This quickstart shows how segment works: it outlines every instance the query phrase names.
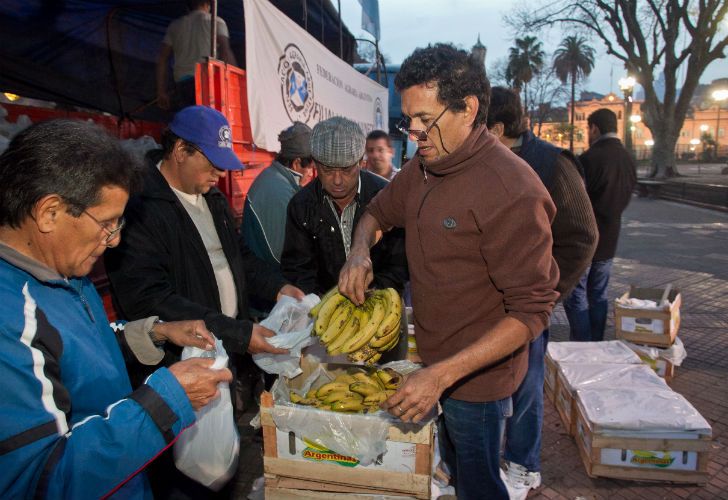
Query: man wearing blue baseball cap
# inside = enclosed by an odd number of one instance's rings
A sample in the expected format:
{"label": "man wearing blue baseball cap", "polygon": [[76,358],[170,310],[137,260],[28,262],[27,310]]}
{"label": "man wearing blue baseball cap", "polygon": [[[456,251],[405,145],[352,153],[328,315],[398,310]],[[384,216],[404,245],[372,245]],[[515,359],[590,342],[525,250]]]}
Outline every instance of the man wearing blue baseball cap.
{"label": "man wearing blue baseball cap", "polygon": [[[217,111],[203,106],[191,106],[178,112],[162,136],[162,149],[148,153],[148,167],[143,194],[131,199],[124,214],[127,222],[123,241],[105,260],[116,308],[126,318],[132,319],[154,315],[165,321],[183,319],[203,319],[208,329],[222,340],[237,369],[236,385],[249,395],[258,375],[248,353],[283,353],[287,351],[272,347],[266,340],[273,332],[250,320],[248,306],[248,291],[263,299],[274,301],[284,294],[301,299],[304,293],[286,282],[276,270],[256,257],[238,236],[228,202],[215,185],[230,171],[244,168],[232,149],[231,129],[225,117]],[[141,366],[129,366],[132,383],[140,383],[146,374]],[[164,480],[157,482],[151,473],[152,486],[170,485],[167,471]],[[179,353],[169,351],[166,360],[174,360]],[[167,492],[155,489],[155,496],[165,497]]]}

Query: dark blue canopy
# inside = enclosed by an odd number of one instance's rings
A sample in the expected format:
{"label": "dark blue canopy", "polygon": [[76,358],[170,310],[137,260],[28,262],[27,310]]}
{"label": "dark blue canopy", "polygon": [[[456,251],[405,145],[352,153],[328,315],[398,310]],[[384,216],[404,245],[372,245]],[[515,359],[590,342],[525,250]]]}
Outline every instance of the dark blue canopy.
{"label": "dark blue canopy", "polygon": [[[154,119],[162,118],[157,107],[147,105],[156,98],[155,75],[156,60],[166,28],[170,22],[186,13],[185,1],[65,0],[0,0],[0,91],[15,93],[19,95],[105,111],[118,115]],[[339,54],[339,24],[337,11],[328,0],[271,0],[274,5],[335,53]],[[228,24],[232,49],[243,68],[245,59],[245,33],[243,0],[218,0],[218,14]],[[355,39],[343,26],[344,59],[351,64],[355,51]]]}

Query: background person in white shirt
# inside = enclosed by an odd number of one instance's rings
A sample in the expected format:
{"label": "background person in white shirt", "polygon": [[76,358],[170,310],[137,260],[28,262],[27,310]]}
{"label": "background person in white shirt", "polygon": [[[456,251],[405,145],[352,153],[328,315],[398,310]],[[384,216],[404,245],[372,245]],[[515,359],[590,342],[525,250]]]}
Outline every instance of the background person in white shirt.
{"label": "background person in white shirt", "polygon": [[394,155],[394,151],[391,144],[391,139],[385,131],[381,130],[374,130],[367,135],[365,148],[366,160],[366,169],[390,181],[396,175],[398,171],[391,162]]}
{"label": "background person in white shirt", "polygon": [[[190,12],[172,22],[167,29],[157,63],[157,105],[163,109],[176,109],[195,104],[195,89],[194,80],[196,64],[211,55],[211,16],[210,12],[211,2],[207,0],[187,0],[187,6]],[[229,44],[229,31],[223,18],[216,17],[218,57],[227,64],[238,65]],[[175,84],[173,96],[168,93],[168,71],[171,57],[174,57],[173,75]]]}

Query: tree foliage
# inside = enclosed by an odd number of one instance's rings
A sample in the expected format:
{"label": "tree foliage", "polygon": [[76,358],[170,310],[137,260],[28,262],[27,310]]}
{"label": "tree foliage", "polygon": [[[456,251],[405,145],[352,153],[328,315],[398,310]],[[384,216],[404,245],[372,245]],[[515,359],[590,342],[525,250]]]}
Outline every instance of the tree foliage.
{"label": "tree foliage", "polygon": [[532,36],[526,36],[523,38],[517,38],[514,46],[509,49],[508,63],[506,67],[505,77],[510,86],[520,91],[523,91],[523,98],[524,108],[528,114],[530,109],[531,101],[528,91],[528,84],[542,69],[544,62],[544,52],[542,48],[542,43]]}
{"label": "tree foliage", "polygon": [[[724,58],[728,37],[720,34],[720,23],[726,19],[728,2],[723,0],[547,0],[540,4],[530,4],[507,18],[510,24],[529,33],[557,25],[573,30],[580,29],[599,38],[604,45],[608,54],[622,61],[627,71],[635,77],[644,90],[645,98],[642,108],[645,123],[651,131],[655,142],[652,157],[653,175],[663,177],[675,174],[675,146],[693,95],[707,66],[717,59]],[[665,86],[664,97],[661,101],[654,85],[654,74],[659,71],[663,73]]]}
{"label": "tree foliage", "polygon": [[587,45],[586,40],[579,36],[572,35],[565,38],[559,47],[555,52],[554,56],[553,67],[558,78],[564,83],[571,81],[571,107],[570,122],[572,126],[572,130],[570,137],[569,148],[573,153],[573,144],[574,136],[573,129],[575,114],[575,91],[577,82],[588,76],[594,66],[594,49]]}

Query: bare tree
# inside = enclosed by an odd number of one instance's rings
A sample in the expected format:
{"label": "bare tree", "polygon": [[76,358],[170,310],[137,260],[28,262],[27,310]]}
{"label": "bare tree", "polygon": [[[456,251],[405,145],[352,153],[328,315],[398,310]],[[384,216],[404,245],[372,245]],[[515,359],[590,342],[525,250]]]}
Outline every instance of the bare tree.
{"label": "bare tree", "polygon": [[[728,2],[724,0],[548,0],[540,5],[531,4],[506,18],[511,25],[529,33],[556,25],[564,25],[593,33],[604,43],[607,53],[623,61],[628,72],[635,76],[645,92],[645,100],[641,108],[644,114],[644,123],[651,130],[654,141],[652,160],[652,175],[659,178],[675,175],[675,147],[692,97],[707,66],[714,61],[725,57],[724,51],[728,43],[728,36],[721,37],[718,33],[720,24],[725,18],[728,11]],[[665,87],[664,100],[660,100],[653,83],[656,71],[663,71]],[[682,86],[678,91],[678,75],[683,69],[685,76]]]}
{"label": "bare tree", "polygon": [[567,88],[561,84],[555,73],[554,66],[550,65],[544,67],[542,71],[535,76],[531,83],[532,101],[532,106],[529,115],[531,122],[531,129],[536,129],[535,135],[540,136],[542,124],[553,114],[553,108],[564,103],[568,94]]}

